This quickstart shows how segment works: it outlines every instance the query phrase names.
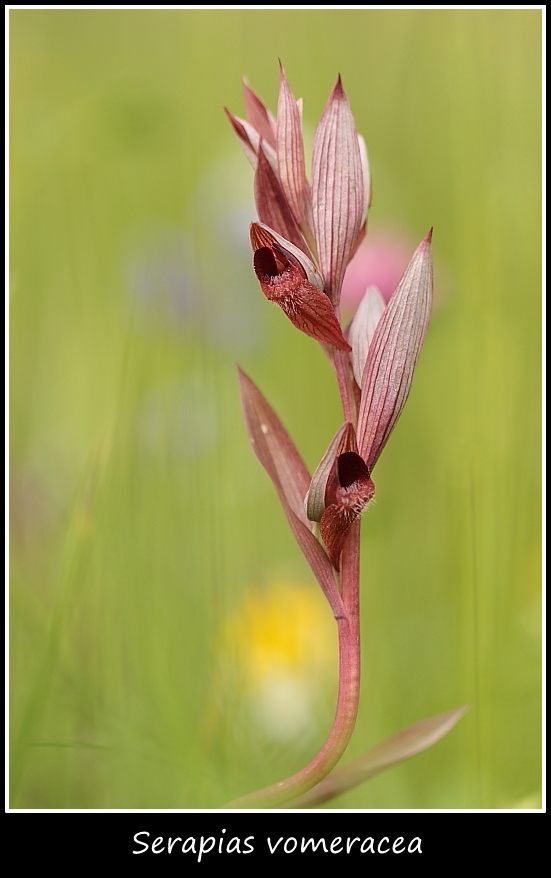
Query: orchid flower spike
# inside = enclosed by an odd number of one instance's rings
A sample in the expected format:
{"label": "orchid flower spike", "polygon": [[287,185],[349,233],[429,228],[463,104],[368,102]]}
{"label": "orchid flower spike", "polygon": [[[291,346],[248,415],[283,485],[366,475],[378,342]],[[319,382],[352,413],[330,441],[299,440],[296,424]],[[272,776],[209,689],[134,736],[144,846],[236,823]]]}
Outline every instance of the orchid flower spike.
{"label": "orchid flower spike", "polygon": [[292,808],[320,802],[426,747],[456,723],[465,709],[452,711],[411,727],[341,770],[333,770],[350,740],[358,709],[360,669],[359,585],[360,535],[359,518],[376,494],[371,473],[404,407],[429,320],[432,300],[431,229],[418,247],[388,303],[376,287],[369,287],[348,330],[343,334],[340,322],[340,298],[345,271],[365,233],[370,197],[370,181],[365,143],[357,134],[354,119],[339,76],[316,129],[313,148],[311,185],[306,178],[301,118],[301,102],[295,99],[282,68],[276,118],[245,83],[246,119],[226,113],[255,172],[254,189],[258,220],[249,226],[254,270],[264,295],[280,307],[299,330],[323,344],[335,372],[345,420],[333,438],[312,477],[289,434],[262,392],[242,370],[238,370],[242,405],[251,445],[273,484],[295,540],[329,603],[337,624],[339,643],[339,682],[335,718],[325,743],[309,763],[286,779],[233,801],[228,807],[278,806],[287,802]]}
{"label": "orchid flower spike", "polygon": [[[246,120],[225,111],[240,142],[255,170],[254,191],[259,223],[253,225],[251,232],[255,269],[263,292],[280,306],[299,329],[321,342],[348,351],[337,317],[342,284],[346,268],[365,234],[366,216],[370,198],[370,181],[365,143],[357,133],[351,109],[339,77],[320,120],[314,137],[311,187],[306,177],[300,105],[291,90],[281,66],[277,118],[273,117],[259,97],[245,84]],[[300,269],[306,270],[307,285]],[[257,234],[258,228],[265,230],[263,235]]]}
{"label": "orchid flower spike", "polygon": [[[250,226],[254,270],[264,295],[279,306],[299,330],[333,349],[342,393],[347,384],[345,415],[347,421],[329,447],[312,480],[306,499],[307,519],[320,522],[320,533],[333,567],[338,569],[340,555],[351,525],[372,499],[375,489],[370,474],[405,404],[430,314],[432,292],[431,231],[421,242],[387,306],[376,288],[368,288],[345,338],[339,320],[339,302],[345,270],[364,236],[370,197],[370,178],[365,141],[357,134],[355,121],[339,76],[314,135],[311,186],[306,178],[301,118],[301,102],[296,100],[280,66],[280,86],[276,118],[246,83],[244,88],[246,116],[243,120],[225,111],[255,171],[254,190],[259,221]],[[357,404],[349,402],[355,393]]]}

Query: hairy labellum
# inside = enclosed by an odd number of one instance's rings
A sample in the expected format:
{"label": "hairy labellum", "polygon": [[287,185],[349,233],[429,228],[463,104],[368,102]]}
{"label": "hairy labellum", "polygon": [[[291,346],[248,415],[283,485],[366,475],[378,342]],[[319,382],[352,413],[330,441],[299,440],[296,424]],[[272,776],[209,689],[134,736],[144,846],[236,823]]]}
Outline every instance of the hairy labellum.
{"label": "hairy labellum", "polygon": [[321,518],[320,532],[333,566],[338,570],[340,556],[350,527],[354,520],[359,517],[374,495],[375,487],[370,477],[369,469],[357,452],[347,451],[337,457],[326,485],[326,508]]}
{"label": "hairy labellum", "polygon": [[253,259],[254,269],[263,292],[267,298],[280,306],[295,326],[307,335],[319,341],[348,352],[352,350],[345,338],[329,298],[308,280],[306,272],[298,259],[275,242],[267,246],[263,246],[255,250]]}

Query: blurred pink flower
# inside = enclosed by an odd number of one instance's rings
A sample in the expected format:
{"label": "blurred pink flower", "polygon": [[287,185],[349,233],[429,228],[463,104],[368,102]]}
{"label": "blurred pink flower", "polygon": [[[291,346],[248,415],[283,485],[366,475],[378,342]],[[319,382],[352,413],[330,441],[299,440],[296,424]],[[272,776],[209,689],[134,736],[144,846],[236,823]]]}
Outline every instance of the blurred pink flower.
{"label": "blurred pink flower", "polygon": [[411,242],[406,236],[393,230],[376,233],[369,232],[358,248],[345,273],[341,296],[341,305],[351,311],[355,311],[368,286],[376,286],[387,303],[396,288],[410,259],[412,250]]}

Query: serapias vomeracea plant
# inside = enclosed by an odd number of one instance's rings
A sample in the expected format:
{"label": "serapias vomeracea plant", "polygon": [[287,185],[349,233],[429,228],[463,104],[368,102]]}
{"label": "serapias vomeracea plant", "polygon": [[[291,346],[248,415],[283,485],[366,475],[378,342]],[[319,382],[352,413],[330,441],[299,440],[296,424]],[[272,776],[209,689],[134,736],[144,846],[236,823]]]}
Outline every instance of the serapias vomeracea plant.
{"label": "serapias vomeracea plant", "polygon": [[345,767],[333,770],[345,750],[356,722],[360,685],[359,586],[360,517],[376,493],[372,472],[406,401],[430,316],[433,284],[430,230],[419,244],[387,306],[378,290],[369,286],[346,334],[340,324],[340,294],[346,268],[364,237],[371,190],[366,146],[357,128],[339,76],[314,134],[311,183],[306,178],[301,119],[301,101],[295,100],[282,67],[276,119],[246,83],[244,87],[246,118],[226,113],[254,171],[254,191],[258,220],[249,227],[254,269],[264,296],[281,308],[295,327],[322,345],[334,369],[343,408],[343,421],[312,477],[296,447],[274,410],[248,376],[239,369],[241,400],[252,447],[272,481],[297,542],[328,601],[337,623],[339,644],[339,684],[335,719],[324,745],[308,764],[289,778],[229,803],[228,807],[308,807],[339,794],[388,767],[428,747],[448,731],[467,709],[459,708],[409,727]]}

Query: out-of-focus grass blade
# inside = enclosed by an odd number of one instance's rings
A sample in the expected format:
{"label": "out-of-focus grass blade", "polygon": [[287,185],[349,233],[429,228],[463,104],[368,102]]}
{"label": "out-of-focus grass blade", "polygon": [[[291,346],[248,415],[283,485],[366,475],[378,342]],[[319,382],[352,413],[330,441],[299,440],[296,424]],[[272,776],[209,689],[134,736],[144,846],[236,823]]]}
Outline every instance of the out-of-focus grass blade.
{"label": "out-of-focus grass blade", "polygon": [[286,807],[300,808],[309,807],[325,802],[345,792],[390,767],[425,750],[448,732],[468,710],[469,706],[463,706],[417,723],[399,732],[350,763],[333,771],[322,781],[306,793],[286,803]]}

